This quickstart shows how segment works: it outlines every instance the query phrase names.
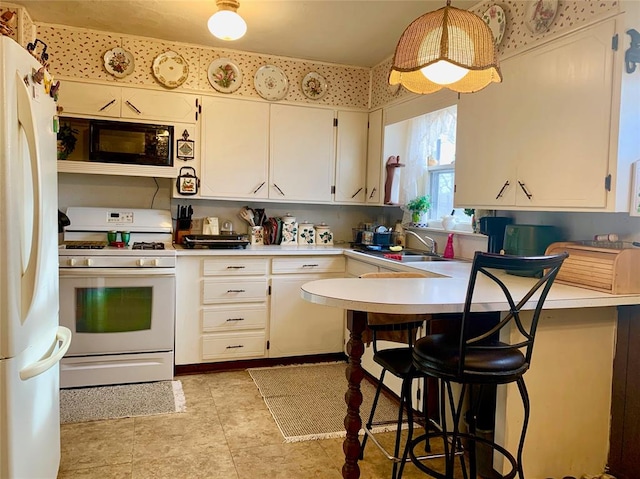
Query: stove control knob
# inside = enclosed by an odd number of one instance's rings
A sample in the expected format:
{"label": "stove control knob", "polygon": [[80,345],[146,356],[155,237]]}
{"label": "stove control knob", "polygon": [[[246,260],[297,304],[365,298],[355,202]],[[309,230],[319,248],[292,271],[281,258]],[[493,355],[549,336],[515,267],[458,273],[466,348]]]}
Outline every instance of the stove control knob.
{"label": "stove control knob", "polygon": [[76,262],[77,263],[75,258],[70,258],[67,263],[68,263],[69,266],[76,266]]}
{"label": "stove control knob", "polygon": [[92,266],[94,263],[93,259],[89,258],[86,261],[86,266]]}
{"label": "stove control knob", "polygon": [[138,259],[137,261],[137,265],[140,266],[144,266],[145,264],[145,260],[143,259]]}

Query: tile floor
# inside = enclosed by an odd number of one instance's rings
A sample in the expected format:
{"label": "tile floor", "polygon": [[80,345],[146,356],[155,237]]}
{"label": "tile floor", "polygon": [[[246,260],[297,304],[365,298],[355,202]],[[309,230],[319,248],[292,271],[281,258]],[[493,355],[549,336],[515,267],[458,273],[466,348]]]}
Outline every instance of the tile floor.
{"label": "tile floor", "polygon": [[[98,421],[63,425],[61,429],[62,457],[58,479],[144,479],[148,478],[177,479],[340,479],[343,461],[342,438],[286,444],[249,374],[245,370],[180,376],[187,401],[187,413]],[[372,443],[367,446],[365,458],[360,464],[362,479],[386,479],[391,477],[391,464]],[[424,479],[428,477],[408,463],[403,479]],[[393,433],[384,433],[382,442],[393,445]]]}

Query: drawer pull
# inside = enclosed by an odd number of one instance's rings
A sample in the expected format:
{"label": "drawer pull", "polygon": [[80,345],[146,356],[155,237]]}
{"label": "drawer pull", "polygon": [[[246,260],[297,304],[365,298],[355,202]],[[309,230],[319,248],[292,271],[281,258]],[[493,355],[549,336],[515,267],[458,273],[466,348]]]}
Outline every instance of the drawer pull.
{"label": "drawer pull", "polygon": [[236,321],[242,321],[246,319],[241,317],[239,318],[229,318],[225,321],[229,322]]}
{"label": "drawer pull", "polygon": [[245,346],[243,345],[230,345],[232,346],[227,346],[226,349],[233,349],[242,348]]}
{"label": "drawer pull", "polygon": [[242,289],[233,289],[231,290],[227,290],[227,293],[243,293],[246,291]]}
{"label": "drawer pull", "polygon": [[227,269],[243,269],[246,267],[244,266],[227,266]]}
{"label": "drawer pull", "polygon": [[315,267],[317,267],[319,266],[319,264],[305,264],[301,266],[304,268]]}
{"label": "drawer pull", "polygon": [[98,110],[100,111],[104,111],[107,108],[114,103],[115,103],[116,99],[112,99],[111,101],[107,103],[102,107]]}
{"label": "drawer pull", "polygon": [[129,100],[125,101],[126,105],[130,107],[132,110],[138,114],[139,114],[143,113],[129,101],[127,101]]}

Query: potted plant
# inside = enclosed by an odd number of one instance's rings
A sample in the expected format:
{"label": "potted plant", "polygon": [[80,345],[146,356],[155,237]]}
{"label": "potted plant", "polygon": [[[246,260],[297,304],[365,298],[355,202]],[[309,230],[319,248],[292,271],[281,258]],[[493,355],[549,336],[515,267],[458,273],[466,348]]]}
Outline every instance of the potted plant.
{"label": "potted plant", "polygon": [[61,126],[57,135],[57,156],[59,160],[66,160],[70,154],[74,151],[76,145],[77,139],[76,135],[80,132],[72,127],[69,123],[61,125]]}
{"label": "potted plant", "polygon": [[421,222],[421,217],[427,213],[431,206],[430,198],[429,195],[423,195],[418,197],[417,197],[407,203],[406,207],[412,212],[412,222],[417,223]]}
{"label": "potted plant", "polygon": [[464,211],[465,215],[469,216],[471,217],[471,221],[472,231],[475,233],[479,232],[478,231],[478,227],[475,214],[475,209],[471,208],[465,208]]}

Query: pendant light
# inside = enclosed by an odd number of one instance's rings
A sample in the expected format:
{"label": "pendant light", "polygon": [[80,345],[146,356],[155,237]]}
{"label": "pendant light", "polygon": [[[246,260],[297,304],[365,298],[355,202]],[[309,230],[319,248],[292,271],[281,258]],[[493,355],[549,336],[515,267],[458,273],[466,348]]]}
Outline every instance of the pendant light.
{"label": "pendant light", "polygon": [[211,33],[216,37],[223,40],[230,41],[236,40],[240,38],[246,33],[247,25],[241,16],[236,12],[240,5],[238,0],[216,0],[216,4],[219,10],[208,19],[208,27]]}
{"label": "pendant light", "polygon": [[410,91],[420,94],[432,93],[444,88],[463,93],[471,93],[482,89],[492,82],[502,82],[493,35],[488,25],[476,14],[450,6],[451,0],[447,0],[446,6],[417,18],[406,28],[397,45],[389,77],[389,85],[400,84]]}

